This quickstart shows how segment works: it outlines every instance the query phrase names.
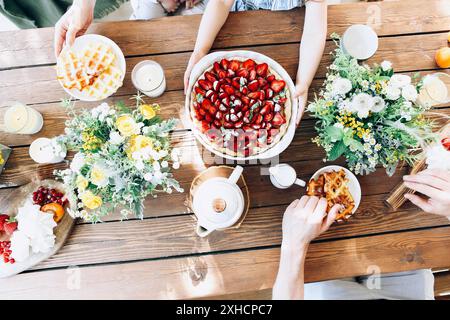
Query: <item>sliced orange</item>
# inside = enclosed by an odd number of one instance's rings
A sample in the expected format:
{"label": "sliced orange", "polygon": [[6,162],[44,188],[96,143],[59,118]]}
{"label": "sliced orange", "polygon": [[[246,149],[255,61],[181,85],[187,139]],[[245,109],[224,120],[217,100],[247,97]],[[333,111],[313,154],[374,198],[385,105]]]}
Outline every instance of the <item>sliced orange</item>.
{"label": "sliced orange", "polygon": [[65,212],[63,207],[59,204],[57,203],[49,203],[41,207],[41,211],[44,212],[53,214],[53,217],[54,221],[58,223],[63,217]]}

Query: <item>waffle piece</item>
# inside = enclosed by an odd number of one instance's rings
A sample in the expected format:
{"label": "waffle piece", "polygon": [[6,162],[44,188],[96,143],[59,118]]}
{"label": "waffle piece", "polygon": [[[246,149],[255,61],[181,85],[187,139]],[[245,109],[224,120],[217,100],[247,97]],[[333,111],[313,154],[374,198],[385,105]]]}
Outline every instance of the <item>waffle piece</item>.
{"label": "waffle piece", "polygon": [[115,54],[110,47],[100,43],[95,44],[91,43],[81,51],[80,58],[86,69],[85,69],[87,74],[96,77],[109,68],[114,62],[116,58]]}
{"label": "waffle piece", "polygon": [[85,89],[88,94],[92,97],[99,99],[103,99],[115,92],[123,85],[121,79],[122,75],[122,71],[118,68],[114,66],[110,66],[110,67],[99,75],[96,79],[93,84]]}
{"label": "waffle piece", "polygon": [[348,188],[348,181],[345,172],[342,168],[340,171],[327,172],[320,175],[317,180],[311,179],[308,184],[307,191],[307,195],[312,196],[325,197],[327,201],[327,212],[336,204],[341,204],[344,208],[337,214],[336,220],[345,219],[351,215],[355,205],[354,200]]}
{"label": "waffle piece", "polygon": [[57,70],[57,77],[61,82],[64,87],[68,89],[77,89],[81,91],[86,87],[92,84],[94,80],[93,77],[87,74],[85,67],[83,63],[72,50],[68,50],[62,53],[58,59]]}

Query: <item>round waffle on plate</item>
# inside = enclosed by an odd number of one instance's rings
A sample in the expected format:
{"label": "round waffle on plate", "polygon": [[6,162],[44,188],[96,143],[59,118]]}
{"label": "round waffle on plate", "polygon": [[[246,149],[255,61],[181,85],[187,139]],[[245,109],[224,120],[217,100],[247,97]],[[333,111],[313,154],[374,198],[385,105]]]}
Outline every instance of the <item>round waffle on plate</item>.
{"label": "round waffle on plate", "polygon": [[76,39],[74,45],[70,48],[65,47],[61,53],[57,60],[57,77],[64,90],[74,97],[84,101],[96,101],[104,99],[115,93],[122,85],[125,74],[126,65],[124,55],[118,46],[111,40],[103,36],[90,34],[82,36]]}
{"label": "round waffle on plate", "polygon": [[297,109],[296,99],[293,98],[294,84],[285,70],[277,63],[271,59],[259,53],[247,51],[215,52],[203,58],[196,66],[191,75],[190,85],[186,103],[188,115],[192,125],[194,133],[199,140],[208,150],[226,158],[237,159],[268,158],[276,155],[283,151],[288,146],[292,139],[295,131],[295,121]]}

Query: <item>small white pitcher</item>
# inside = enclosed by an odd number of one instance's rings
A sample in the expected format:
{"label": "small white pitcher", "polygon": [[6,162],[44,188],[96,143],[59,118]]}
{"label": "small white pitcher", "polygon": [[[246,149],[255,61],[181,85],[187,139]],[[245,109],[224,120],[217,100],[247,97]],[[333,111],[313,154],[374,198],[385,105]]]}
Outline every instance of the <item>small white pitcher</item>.
{"label": "small white pitcher", "polygon": [[243,171],[242,166],[236,166],[229,178],[217,177],[209,179],[199,186],[193,197],[193,210],[198,219],[196,232],[200,237],[204,237],[208,235],[213,231],[219,229],[224,229],[233,226],[240,218],[244,210],[244,197],[242,191],[237,183]]}
{"label": "small white pitcher", "polygon": [[269,168],[270,178],[271,181],[274,186],[280,189],[286,189],[290,187],[295,184],[296,184],[302,187],[306,185],[305,181],[298,179],[295,169],[291,166],[287,164],[279,164]]}

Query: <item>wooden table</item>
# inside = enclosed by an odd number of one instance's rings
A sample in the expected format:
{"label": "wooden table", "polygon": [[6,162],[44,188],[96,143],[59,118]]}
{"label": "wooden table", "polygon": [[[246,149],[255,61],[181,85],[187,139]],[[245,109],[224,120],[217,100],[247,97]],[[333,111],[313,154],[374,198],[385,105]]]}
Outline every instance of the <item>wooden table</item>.
{"label": "wooden table", "polygon": [[[205,238],[196,237],[194,216],[185,206],[186,194],[161,195],[156,199],[146,199],[145,220],[119,221],[119,216],[112,216],[104,223],[94,225],[78,222],[66,245],[58,253],[26,273],[0,281],[1,297],[16,298],[189,298],[228,294],[272,288],[278,265],[282,215],[287,204],[304,193],[304,189],[294,187],[283,191],[273,188],[267,176],[260,176],[260,165],[246,165],[245,172],[251,194],[251,209],[240,229],[216,232]],[[433,267],[450,266],[450,228],[448,220],[421,212],[409,204],[391,213],[382,201],[409,169],[401,166],[392,178],[387,177],[382,168],[369,176],[360,177],[363,195],[362,202],[357,214],[347,223],[335,225],[310,246],[306,264],[306,281],[315,281],[367,274],[377,270],[388,272]],[[33,179],[51,176],[53,170],[64,166],[37,165],[28,156],[28,145],[36,138],[42,136],[51,137],[62,133],[66,116],[58,101],[66,95],[55,79],[53,48],[53,28],[0,33],[0,101],[14,99],[32,105],[45,116],[45,128],[35,136],[0,134],[0,142],[13,147],[13,152],[0,179],[0,201],[21,186]],[[350,24],[371,22],[380,37],[379,50],[369,62],[393,61],[396,71],[410,74],[420,71],[424,74],[436,71],[434,51],[447,44],[447,34],[450,23],[450,0],[417,1],[345,4],[329,7],[329,32],[342,33]],[[167,92],[157,100],[161,105],[164,119],[182,113],[184,101],[182,77],[194,43],[200,16],[166,18],[145,22],[120,22],[96,24],[89,31],[107,36],[117,42],[126,55],[127,73],[123,87],[109,101],[126,100],[135,93],[129,77],[134,65],[144,59],[155,59],[165,68],[167,79]],[[251,12],[232,14],[214,44],[214,49],[244,48],[266,54],[281,63],[294,78],[296,71],[304,13],[301,9],[288,12]],[[323,164],[324,153],[312,143],[314,121],[306,114],[291,145],[280,157],[280,161],[290,163],[306,181]],[[205,168],[192,133],[180,125],[173,135],[173,144],[183,149],[184,164],[174,175],[187,191],[193,178]],[[322,61],[311,89],[311,94],[318,91],[331,60],[329,53],[335,46],[329,39]],[[78,103],[76,108],[92,108],[96,103]],[[449,105],[440,107],[439,112],[450,114]],[[71,284],[79,276],[80,288]]]}

